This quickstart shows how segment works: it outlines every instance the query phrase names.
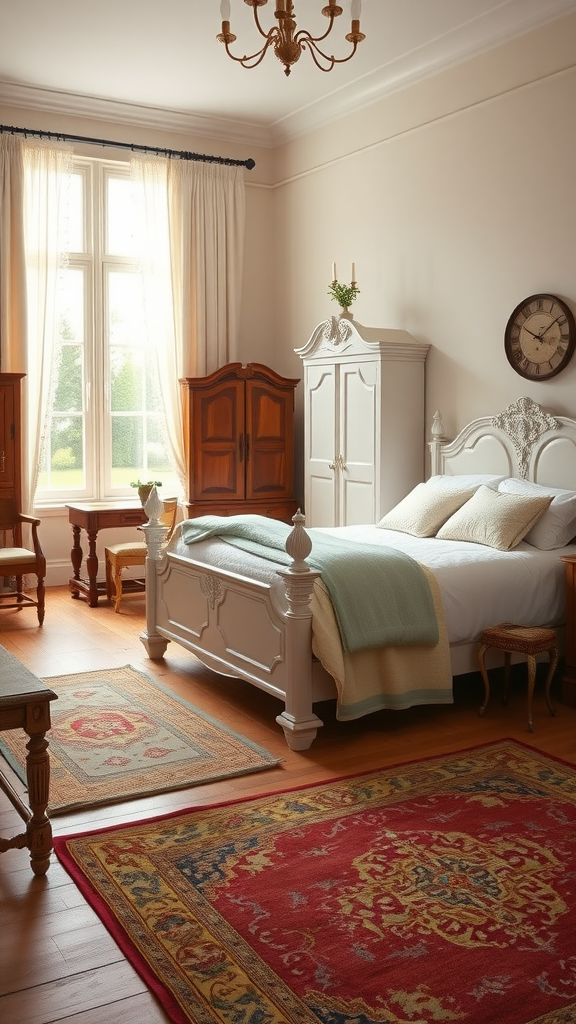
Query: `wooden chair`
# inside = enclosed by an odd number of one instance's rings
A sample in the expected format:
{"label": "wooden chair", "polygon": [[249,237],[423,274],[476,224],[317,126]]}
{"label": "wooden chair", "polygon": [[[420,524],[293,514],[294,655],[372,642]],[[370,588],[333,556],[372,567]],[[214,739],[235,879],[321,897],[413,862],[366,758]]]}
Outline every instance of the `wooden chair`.
{"label": "wooden chair", "polygon": [[[37,531],[41,520],[19,512],[14,497],[0,497],[0,579],[9,580],[15,579],[15,588],[0,594],[0,608],[9,608],[21,610],[26,606],[36,607],[39,624],[43,623],[45,611],[45,592],[44,581],[46,573],[46,560],[41,547]],[[24,576],[33,575],[37,577],[36,598],[23,591]],[[22,546],[22,524],[28,524],[31,528],[31,539],[32,549]]]}
{"label": "wooden chair", "polygon": [[[122,570],[127,567],[145,564],[147,551],[147,547],[145,542],[111,544],[105,551],[106,573],[106,591],[108,600],[114,599],[115,603],[114,608],[115,612],[119,612],[123,593]],[[168,498],[163,500],[164,510],[159,519],[169,528],[164,542],[169,541],[175,526],[178,507],[178,498]],[[131,579],[126,581],[129,586],[128,590],[142,592],[145,588],[145,579]]]}

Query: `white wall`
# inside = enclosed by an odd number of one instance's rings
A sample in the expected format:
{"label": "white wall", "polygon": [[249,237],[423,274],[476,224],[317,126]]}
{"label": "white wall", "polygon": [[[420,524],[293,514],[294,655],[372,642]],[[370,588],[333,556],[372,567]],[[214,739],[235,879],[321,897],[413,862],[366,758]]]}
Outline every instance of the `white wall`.
{"label": "white wall", "polygon": [[[524,380],[508,365],[503,348],[504,327],[514,307],[529,294],[548,291],[564,298],[576,313],[576,134],[573,127],[576,104],[576,19],[573,15],[364,109],[361,113],[294,142],[277,152],[277,321],[285,349],[304,344],[315,325],[339,309],[326,295],[332,261],[337,262],[339,279],[349,281],[350,265],[354,260],[361,293],[352,312],[364,325],[402,328],[432,346],[427,362],[426,423],[439,408],[450,437],[472,418],[498,412],[523,393],[561,414],[576,415],[576,357],[562,374],[538,385]],[[296,364],[286,367],[296,375]]]}

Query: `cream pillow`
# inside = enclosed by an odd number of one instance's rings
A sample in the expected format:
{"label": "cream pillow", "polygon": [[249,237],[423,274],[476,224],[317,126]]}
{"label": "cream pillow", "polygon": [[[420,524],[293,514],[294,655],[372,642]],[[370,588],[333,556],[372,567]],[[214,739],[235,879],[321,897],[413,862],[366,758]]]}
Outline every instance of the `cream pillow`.
{"label": "cream pillow", "polygon": [[448,474],[436,475],[429,478],[427,484],[438,488],[454,490],[476,489],[483,484],[497,490],[500,483],[506,479],[505,475],[480,474],[459,474],[454,475]]}
{"label": "cream pillow", "polygon": [[552,499],[551,495],[535,496],[515,495],[497,491],[485,486],[480,486],[473,496],[452,516],[436,534],[438,539],[465,541],[481,544],[503,550],[509,550],[517,546],[550,505]]}
{"label": "cream pillow", "polygon": [[430,537],[435,535],[439,527],[462,505],[470,498],[474,491],[470,489],[456,491],[452,490],[436,489],[428,483],[420,483],[397,505],[384,516],[377,525],[380,528],[394,530],[410,534],[417,537]]}
{"label": "cream pillow", "polygon": [[501,482],[498,489],[506,493],[529,495],[552,495],[551,505],[525,537],[526,542],[542,550],[550,550],[566,546],[571,543],[576,536],[576,492],[574,491],[540,485],[522,479],[510,478]]}

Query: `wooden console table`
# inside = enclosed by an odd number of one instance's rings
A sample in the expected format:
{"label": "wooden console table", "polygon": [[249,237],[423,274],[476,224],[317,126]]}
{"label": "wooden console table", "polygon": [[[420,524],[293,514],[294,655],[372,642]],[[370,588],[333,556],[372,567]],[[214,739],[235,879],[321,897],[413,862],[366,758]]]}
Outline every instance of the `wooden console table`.
{"label": "wooden console table", "polygon": [[[68,504],[69,521],[73,529],[73,546],[71,550],[71,560],[74,574],[68,582],[73,598],[85,597],[90,607],[97,607],[99,595],[107,593],[105,581],[98,581],[98,558],[96,552],[96,541],[99,530],[106,528],[137,527],[148,521],[142,505],[128,502],[116,501],[114,502],[96,502]],[[89,549],[86,564],[88,579],[84,579],[80,576],[83,559],[83,552],[80,539],[82,528],[87,532]]]}
{"label": "wooden console table", "polygon": [[26,831],[9,839],[0,838],[0,853],[13,848],[29,848],[32,869],[35,874],[42,875],[48,870],[52,848],[52,829],[46,810],[48,804],[50,769],[46,732],[50,729],[50,702],[57,698],[57,694],[47,687],[9,653],[4,648],[0,648],[0,730],[23,729],[28,736],[26,766],[29,808],[21,799],[6,776],[0,771],[0,788],[7,796],[26,824]]}

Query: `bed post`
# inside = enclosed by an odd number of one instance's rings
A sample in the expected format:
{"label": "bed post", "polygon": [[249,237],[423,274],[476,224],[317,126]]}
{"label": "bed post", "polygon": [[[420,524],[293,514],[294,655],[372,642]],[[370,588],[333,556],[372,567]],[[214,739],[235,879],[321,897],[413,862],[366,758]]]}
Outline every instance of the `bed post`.
{"label": "bed post", "polygon": [[312,569],[305,560],[312,548],[312,542],[303,527],[305,518],[299,510],[292,518],[294,526],[286,541],[285,548],[293,560],[289,568],[277,570],[283,579],[288,604],[286,642],[286,658],[288,670],[285,699],[285,709],[275,720],[283,728],[287,744],[291,750],[305,750],[309,748],[323,722],[313,713],[312,694],[312,653],[311,648],[312,630],[311,625],[312,617],[310,603],[315,580],[322,574]]}
{"label": "bed post", "polygon": [[434,415],[431,430],[431,439],[428,444],[431,458],[431,463],[430,476],[442,474],[442,469],[441,454],[442,448],[446,441],[444,434],[443,422],[440,412],[436,411]]}
{"label": "bed post", "polygon": [[151,660],[163,658],[169,641],[156,632],[157,564],[161,559],[163,543],[169,528],[161,522],[160,518],[164,505],[159,496],[155,485],[151,491],[144,507],[149,519],[141,528],[144,532],[147,546],[147,552],[145,564],[146,627],[139,637],[145,648]]}

